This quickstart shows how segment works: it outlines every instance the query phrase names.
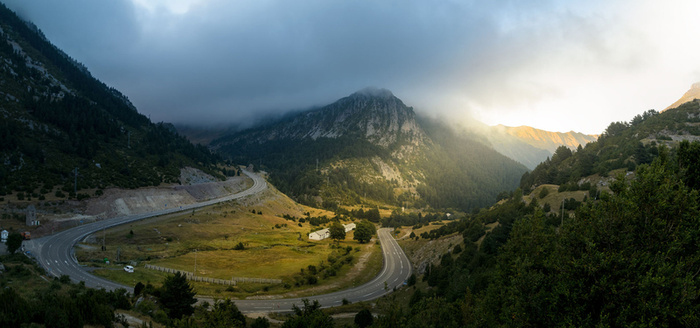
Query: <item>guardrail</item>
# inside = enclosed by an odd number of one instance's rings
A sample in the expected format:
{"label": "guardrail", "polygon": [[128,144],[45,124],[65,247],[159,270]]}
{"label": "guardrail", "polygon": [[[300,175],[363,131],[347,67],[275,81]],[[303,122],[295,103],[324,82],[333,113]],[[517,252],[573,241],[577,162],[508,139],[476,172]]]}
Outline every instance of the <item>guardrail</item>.
{"label": "guardrail", "polygon": [[189,281],[202,282],[212,283],[216,284],[234,286],[239,282],[250,283],[273,284],[281,284],[283,280],[279,279],[251,278],[241,277],[234,277],[230,280],[221,279],[196,276],[191,272],[169,268],[162,267],[148,264],[145,264],[145,268],[168,273],[178,273],[184,274]]}

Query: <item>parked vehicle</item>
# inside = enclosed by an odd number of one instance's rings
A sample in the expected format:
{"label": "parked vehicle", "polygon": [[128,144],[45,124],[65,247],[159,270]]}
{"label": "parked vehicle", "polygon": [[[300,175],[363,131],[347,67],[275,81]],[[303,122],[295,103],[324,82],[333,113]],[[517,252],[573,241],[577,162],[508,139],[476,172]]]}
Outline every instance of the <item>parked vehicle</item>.
{"label": "parked vehicle", "polygon": [[124,271],[125,271],[129,273],[133,273],[134,271],[134,267],[130,265],[128,265],[124,267]]}

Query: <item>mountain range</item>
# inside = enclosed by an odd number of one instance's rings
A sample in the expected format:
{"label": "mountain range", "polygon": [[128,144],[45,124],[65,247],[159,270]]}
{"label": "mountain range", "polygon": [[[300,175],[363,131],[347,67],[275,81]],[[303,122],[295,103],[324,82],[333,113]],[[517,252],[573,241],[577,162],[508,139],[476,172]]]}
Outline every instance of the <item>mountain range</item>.
{"label": "mountain range", "polygon": [[527,126],[511,127],[500,125],[480,129],[481,133],[485,136],[492,146],[499,152],[526,165],[530,169],[534,169],[537,165],[553,155],[557,148],[561,146],[565,146],[571,149],[575,149],[580,145],[584,146],[588,143],[596,140],[598,135],[588,135],[581,133],[572,131],[564,133],[562,132],[552,132],[538,129]]}
{"label": "mountain range", "polygon": [[378,200],[387,203],[421,207],[427,205],[437,208],[456,208],[467,210],[492,203],[499,192],[511,189],[526,170],[524,166],[498,153],[474,135],[464,134],[439,121],[419,116],[387,89],[367,88],[320,108],[298,113],[276,122],[238,132],[212,141],[211,146],[224,156],[237,163],[253,163],[268,171],[274,184],[301,202],[329,207],[335,204],[355,204],[371,200]]}

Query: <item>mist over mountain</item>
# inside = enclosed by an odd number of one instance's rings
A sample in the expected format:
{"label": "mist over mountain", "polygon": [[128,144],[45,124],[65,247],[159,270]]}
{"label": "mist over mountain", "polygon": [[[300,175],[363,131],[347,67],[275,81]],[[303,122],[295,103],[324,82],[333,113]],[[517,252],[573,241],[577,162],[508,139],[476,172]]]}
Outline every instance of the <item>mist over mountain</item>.
{"label": "mist over mountain", "polygon": [[571,131],[566,133],[545,131],[527,126],[511,127],[501,125],[497,125],[484,130],[483,131],[489,141],[497,151],[524,164],[530,169],[534,169],[537,165],[553,155],[557,148],[561,146],[565,146],[571,149],[575,149],[580,145],[584,146],[588,143],[596,140],[598,136]]}
{"label": "mist over mountain", "polygon": [[465,210],[490,204],[500,191],[511,189],[525,170],[523,166],[493,150],[475,136],[458,132],[445,123],[419,116],[388,90],[368,87],[321,108],[296,114],[268,125],[245,130],[213,141],[210,145],[221,154],[238,163],[252,163],[269,172],[273,183],[286,193],[304,203],[329,206],[333,204],[354,204],[371,200],[420,207],[427,205],[438,208],[459,208]]}

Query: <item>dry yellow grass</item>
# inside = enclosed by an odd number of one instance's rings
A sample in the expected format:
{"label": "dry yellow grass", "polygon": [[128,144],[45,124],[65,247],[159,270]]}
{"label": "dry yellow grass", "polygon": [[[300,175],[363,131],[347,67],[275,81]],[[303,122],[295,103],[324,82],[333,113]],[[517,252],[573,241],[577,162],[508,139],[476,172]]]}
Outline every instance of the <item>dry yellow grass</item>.
{"label": "dry yellow grass", "polygon": [[[558,192],[559,185],[555,185],[547,184],[539,186],[532,192],[528,196],[524,196],[524,201],[529,204],[535,197],[540,206],[544,206],[544,204],[549,204],[552,212],[555,213],[561,213],[561,209],[563,200],[573,198],[578,201],[582,201],[590,193],[586,190]],[[548,195],[542,199],[538,198],[540,193],[545,187],[549,191]]]}
{"label": "dry yellow grass", "polygon": [[[225,279],[234,277],[269,278],[292,282],[295,274],[311,265],[318,266],[327,261],[329,254],[336,250],[330,246],[335,242],[328,240],[313,242],[307,237],[312,228],[308,222],[301,224],[283,218],[284,213],[301,218],[306,211],[314,215],[334,215],[330,212],[298,205],[274,189],[266,192],[262,201],[246,205],[234,202],[212,206],[195,211],[169,215],[111,229],[105,231],[107,252],[101,251],[103,232],[98,232],[87,240],[93,243],[76,251],[79,261],[92,262],[106,257],[113,261],[119,248],[121,261],[134,261],[138,263],[137,271],[150,271],[140,265],[146,263],[184,271],[193,272],[196,257],[196,274],[203,277]],[[225,295],[226,286],[196,283],[195,287],[200,295],[243,296],[247,293],[259,293],[264,286],[240,284],[231,295]],[[100,270],[97,274],[128,284],[138,278],[156,284],[165,275],[160,273],[126,274],[115,266],[108,270]],[[361,257],[376,251],[372,248],[356,243],[351,232],[338,245],[353,248],[353,265]],[[342,275],[350,271],[351,266],[345,265],[336,277],[319,280],[319,284],[333,284],[340,285],[358,283],[351,279],[344,283]],[[381,254],[378,261],[368,261],[369,265],[365,270],[378,271],[381,267]],[[269,286],[265,292],[278,293],[290,291],[276,286]],[[234,250],[239,243],[245,244],[245,250]],[[355,252],[355,247],[360,247],[361,252]]]}

